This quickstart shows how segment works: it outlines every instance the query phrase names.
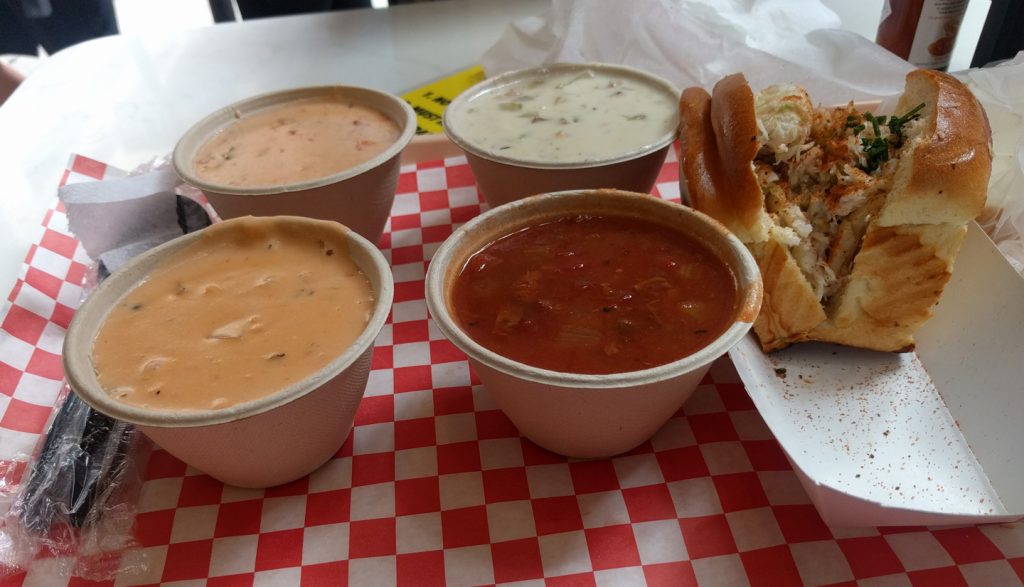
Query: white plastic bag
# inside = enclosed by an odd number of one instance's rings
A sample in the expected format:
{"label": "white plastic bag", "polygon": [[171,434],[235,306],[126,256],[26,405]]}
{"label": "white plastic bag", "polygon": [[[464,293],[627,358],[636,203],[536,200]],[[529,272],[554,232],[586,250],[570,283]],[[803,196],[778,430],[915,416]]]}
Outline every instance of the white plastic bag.
{"label": "white plastic bag", "polygon": [[488,76],[523,67],[558,61],[596,61],[630,65],[665,77],[681,88],[700,84],[708,89],[724,75],[743,71],[755,90],[783,80],[804,86],[819,103],[828,104],[880,99],[902,93],[905,75],[912,66],[857,34],[839,29],[839,17],[817,0],[647,0],[624,2],[618,0],[555,0],[545,15],[523,19],[512,24],[498,43],[485,53],[482,60]]}
{"label": "white plastic bag", "polygon": [[993,133],[993,166],[985,212],[978,221],[1018,272],[1024,275],[1024,179],[1024,51],[1013,59],[994,67],[968,70],[960,75],[984,105]]}

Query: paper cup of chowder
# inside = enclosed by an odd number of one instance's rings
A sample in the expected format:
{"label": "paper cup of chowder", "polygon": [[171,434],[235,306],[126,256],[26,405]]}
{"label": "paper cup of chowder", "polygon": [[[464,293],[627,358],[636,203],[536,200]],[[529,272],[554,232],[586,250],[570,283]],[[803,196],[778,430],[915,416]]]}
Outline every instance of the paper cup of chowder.
{"label": "paper cup of chowder", "polygon": [[289,90],[248,98],[214,112],[188,130],[174,149],[173,162],[176,172],[186,182],[201,189],[222,219],[244,216],[294,215],[338,221],[375,244],[379,241],[393,203],[400,167],[400,153],[415,134],[416,124],[414,111],[402,99],[381,91],[353,86],[324,86]]}
{"label": "paper cup of chowder", "polygon": [[86,403],[104,414],[133,424],[171,454],[225,483],[245,487],[266,487],[286,483],[310,473],[335,455],[346,439],[367,382],[373,343],[388,316],[394,292],[390,269],[379,250],[367,240],[335,222],[285,216],[236,218],[176,239],[140,255],[102,283],[76,313],[64,341],[63,364],[70,385]]}
{"label": "paper cup of chowder", "polygon": [[571,457],[607,457],[628,451],[651,437],[687,400],[711,364],[744,336],[760,309],[762,286],[757,265],[743,244],[716,221],[694,210],[647,195],[611,190],[580,190],[534,196],[498,207],[468,222],[447,239],[434,256],[426,276],[426,299],[430,312],[444,335],[467,354],[488,393],[525,436],[546,449]]}
{"label": "paper cup of chowder", "polygon": [[445,134],[463,150],[485,200],[493,207],[533,194],[581,188],[612,188],[647,193],[652,190],[669,148],[677,136],[679,91],[668,81],[634,68],[605,64],[573,64],[563,63],[505,73],[475,85],[451,102],[443,116]]}

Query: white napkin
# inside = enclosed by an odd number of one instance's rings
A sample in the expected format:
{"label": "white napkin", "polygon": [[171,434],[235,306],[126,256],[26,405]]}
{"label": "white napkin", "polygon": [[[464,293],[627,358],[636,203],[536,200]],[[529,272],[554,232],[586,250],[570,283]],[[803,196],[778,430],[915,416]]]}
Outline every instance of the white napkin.
{"label": "white napkin", "polygon": [[210,218],[199,204],[177,194],[191,188],[182,184],[174,171],[165,159],[157,159],[139,167],[128,176],[98,181],[69,184],[59,189],[58,197],[64,204],[67,212],[69,229],[79,240],[88,255],[102,264],[103,269],[111,273],[136,255],[188,232],[204,227],[210,223]]}
{"label": "white napkin", "polygon": [[182,234],[176,220],[174,189],[179,181],[173,169],[165,168],[147,173],[111,180],[69,184],[58,190],[58,196],[67,209],[69,228],[82,243],[87,254],[95,260],[106,252],[135,242]]}

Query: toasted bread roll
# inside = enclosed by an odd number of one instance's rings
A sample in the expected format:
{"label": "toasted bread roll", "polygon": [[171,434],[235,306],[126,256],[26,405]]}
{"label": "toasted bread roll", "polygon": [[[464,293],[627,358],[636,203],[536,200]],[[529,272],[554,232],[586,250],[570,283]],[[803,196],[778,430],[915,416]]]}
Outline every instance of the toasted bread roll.
{"label": "toasted bread roll", "polygon": [[950,75],[922,69],[907,75],[906,88],[894,115],[876,118],[852,106],[812,111],[805,90],[792,86],[774,86],[755,96],[740,73],[728,76],[715,85],[712,96],[699,87],[684,90],[680,103],[682,134],[680,190],[688,203],[722,222],[746,243],[759,262],[764,282],[764,303],[753,328],[766,352],[797,342],[816,340],[885,351],[913,350],[915,330],[928,319],[951,274],[954,261],[970,222],[984,205],[991,164],[991,133],[983,109],[967,88]]}
{"label": "toasted bread roll", "polygon": [[897,107],[897,112],[904,112],[916,104],[925,103],[921,132],[912,141],[896,170],[892,186],[878,220],[880,226],[894,226],[902,224],[937,224],[946,223],[963,224],[975,218],[984,206],[992,163],[991,131],[983,108],[968,88],[951,76],[929,70],[917,70],[907,75],[905,91]]}
{"label": "toasted bread roll", "polygon": [[716,218],[746,243],[765,241],[770,223],[764,210],[764,200],[750,163],[758,152],[759,146],[754,108],[754,97],[742,74],[734,74],[723,79],[719,84],[724,88],[717,103],[700,87],[689,88],[682,93],[680,105],[681,125],[690,135],[682,145],[685,152],[681,160],[687,181],[681,183],[682,194],[689,199],[692,206]]}
{"label": "toasted bread roll", "polygon": [[748,246],[757,260],[762,274],[764,291],[761,310],[753,326],[765,351],[775,350],[806,339],[806,334],[826,320],[826,315],[803,274],[786,246],[772,238],[763,242]]}

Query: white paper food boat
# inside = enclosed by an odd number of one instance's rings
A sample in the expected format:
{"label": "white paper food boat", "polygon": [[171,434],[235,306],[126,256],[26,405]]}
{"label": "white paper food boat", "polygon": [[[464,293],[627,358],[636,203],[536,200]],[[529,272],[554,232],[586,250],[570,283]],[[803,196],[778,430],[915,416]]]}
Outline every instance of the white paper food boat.
{"label": "white paper food boat", "polygon": [[809,496],[826,523],[835,527],[958,524],[1011,521],[1024,517],[1024,283],[976,223],[971,224],[950,281],[932,319],[918,331],[916,353],[880,353],[817,343],[801,344],[766,356],[752,333],[729,353],[754,403],[786,453]]}

